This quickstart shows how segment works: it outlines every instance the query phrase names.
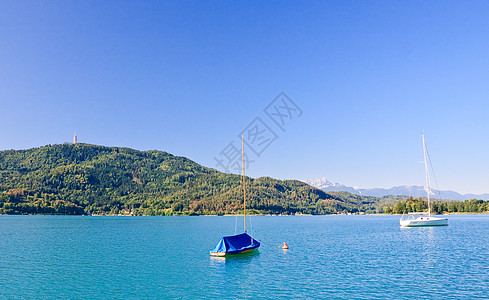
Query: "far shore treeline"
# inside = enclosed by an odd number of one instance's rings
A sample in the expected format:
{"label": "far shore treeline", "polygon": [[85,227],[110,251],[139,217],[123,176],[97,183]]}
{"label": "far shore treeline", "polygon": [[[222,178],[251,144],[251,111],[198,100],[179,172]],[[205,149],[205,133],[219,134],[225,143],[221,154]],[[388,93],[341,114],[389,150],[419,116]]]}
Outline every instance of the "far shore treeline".
{"label": "far shore treeline", "polygon": [[[241,177],[237,175],[222,173],[214,169],[204,167],[186,158],[176,156],[160,151],[139,151],[127,148],[109,147],[77,143],[52,145],[32,149],[0,151],[0,214],[123,214],[146,215],[175,215],[232,214],[242,212],[242,194]],[[247,177],[247,204],[250,213],[265,214],[330,214],[340,212],[381,212],[382,208],[376,206],[374,198],[341,193],[327,193],[296,180],[280,180],[264,177],[255,179]]]}
{"label": "far shore treeline", "polygon": [[[127,148],[101,146],[85,144],[60,144],[25,150],[14,150],[0,151],[0,214],[58,214],[79,215],[83,214],[138,215],[217,215],[242,213],[243,194],[240,175],[222,173],[214,169],[204,167],[186,158],[159,151],[139,151]],[[383,197],[368,197],[342,192],[325,192],[296,180],[278,180],[267,177],[254,179],[247,177],[247,207],[250,214],[317,214],[362,213],[400,213],[427,208],[422,199],[414,199],[401,196]],[[435,203],[433,210],[437,212],[489,212],[489,201],[471,200],[463,202]]]}
{"label": "far shore treeline", "polygon": [[[462,201],[433,201],[431,204],[431,214],[457,213],[484,213],[489,212],[489,201],[474,199]],[[428,203],[425,199],[419,198],[413,198],[411,197],[404,201],[403,200],[399,201],[393,206],[384,206],[384,212],[388,214],[400,214],[412,212],[419,212],[428,211]]]}

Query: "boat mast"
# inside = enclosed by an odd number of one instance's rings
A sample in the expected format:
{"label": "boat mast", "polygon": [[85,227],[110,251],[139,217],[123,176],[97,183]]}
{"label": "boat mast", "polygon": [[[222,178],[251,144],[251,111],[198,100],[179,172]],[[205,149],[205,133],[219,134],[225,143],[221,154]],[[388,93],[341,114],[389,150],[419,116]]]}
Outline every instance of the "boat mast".
{"label": "boat mast", "polygon": [[246,222],[246,199],[245,180],[245,169],[244,150],[244,135],[242,135],[242,154],[243,172],[242,176],[243,186],[244,205],[244,229],[245,233],[247,231]]}
{"label": "boat mast", "polygon": [[425,190],[427,194],[428,204],[428,216],[429,218],[431,213],[430,196],[429,177],[429,172],[427,162],[426,147],[425,142],[424,133],[422,133],[423,147],[424,160],[426,177],[426,181]]}

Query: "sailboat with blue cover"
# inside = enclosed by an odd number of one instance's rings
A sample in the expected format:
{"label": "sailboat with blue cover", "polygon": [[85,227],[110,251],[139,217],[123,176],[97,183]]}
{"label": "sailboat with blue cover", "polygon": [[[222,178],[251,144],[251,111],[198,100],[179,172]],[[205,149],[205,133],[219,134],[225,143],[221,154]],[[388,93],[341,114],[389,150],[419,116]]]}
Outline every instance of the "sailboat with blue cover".
{"label": "sailboat with blue cover", "polygon": [[244,233],[239,234],[231,236],[226,236],[221,239],[214,249],[209,252],[213,256],[221,256],[241,254],[250,252],[256,249],[260,246],[260,242],[254,239],[254,238],[247,234],[246,219],[246,199],[245,176],[244,151],[244,137],[242,134],[243,164],[243,172],[242,176],[243,186],[244,208]]}

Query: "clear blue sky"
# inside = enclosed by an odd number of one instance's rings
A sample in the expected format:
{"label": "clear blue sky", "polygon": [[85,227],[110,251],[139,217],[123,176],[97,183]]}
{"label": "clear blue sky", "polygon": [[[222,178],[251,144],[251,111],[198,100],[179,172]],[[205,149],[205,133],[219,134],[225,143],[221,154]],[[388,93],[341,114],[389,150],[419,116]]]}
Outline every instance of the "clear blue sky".
{"label": "clear blue sky", "polygon": [[[253,161],[246,173],[252,177],[269,176],[281,179],[303,179],[327,177],[330,181],[367,188],[423,184],[424,174],[420,133],[424,130],[440,188],[475,193],[489,192],[489,137],[489,1],[173,1],[0,1],[0,149],[23,149],[71,141],[76,130],[80,142],[112,146],[125,146],[141,150],[158,149],[189,158],[203,165],[217,168],[215,158],[231,141],[239,145],[238,134],[258,116],[278,136],[259,157],[248,151]],[[284,132],[266,117],[263,110],[281,91],[285,92],[303,112],[288,122]]]}

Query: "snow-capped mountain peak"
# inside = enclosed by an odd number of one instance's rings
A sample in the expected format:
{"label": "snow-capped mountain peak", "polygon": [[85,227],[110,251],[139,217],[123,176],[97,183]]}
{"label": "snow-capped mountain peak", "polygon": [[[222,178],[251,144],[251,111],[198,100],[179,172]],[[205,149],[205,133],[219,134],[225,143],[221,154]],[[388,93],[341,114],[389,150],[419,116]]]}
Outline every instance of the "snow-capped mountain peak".
{"label": "snow-capped mountain peak", "polygon": [[342,187],[344,186],[338,183],[333,183],[329,181],[325,178],[319,178],[320,179],[301,180],[304,182],[308,184],[317,188],[322,189],[333,187]]}
{"label": "snow-capped mountain peak", "polygon": [[[405,185],[392,187],[387,189],[385,188],[377,188],[361,189],[356,186],[352,187],[337,183],[332,183],[325,178],[318,178],[320,179],[303,180],[305,183],[325,191],[337,192],[342,191],[365,196],[369,196],[380,197],[392,195],[400,195],[418,197],[425,197],[426,193],[424,187],[420,186],[411,186]],[[475,198],[485,200],[489,200],[489,194],[483,194],[479,195],[473,194],[461,194],[454,191],[447,190],[445,191],[440,191],[432,189],[434,196],[445,199],[456,200],[463,200]]]}

